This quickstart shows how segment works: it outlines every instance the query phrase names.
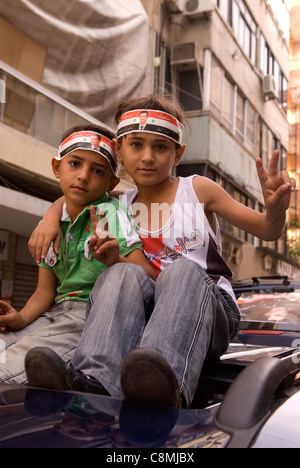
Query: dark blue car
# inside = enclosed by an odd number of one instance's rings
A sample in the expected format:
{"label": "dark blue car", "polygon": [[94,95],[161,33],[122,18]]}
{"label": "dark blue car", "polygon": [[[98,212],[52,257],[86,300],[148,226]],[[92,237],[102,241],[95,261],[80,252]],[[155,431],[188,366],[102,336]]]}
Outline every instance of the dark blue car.
{"label": "dark blue car", "polygon": [[[205,362],[192,408],[179,410],[144,405],[131,401],[126,401],[90,394],[50,391],[18,386],[0,385],[0,448],[104,448],[101,454],[103,461],[112,463],[125,462],[140,466],[144,463],[172,463],[201,461],[198,448],[300,447],[300,379],[300,350],[296,341],[300,338],[300,306],[296,299],[300,288],[286,278],[275,278],[269,279],[255,279],[235,285],[235,291],[240,303],[243,318],[240,333],[227,352],[219,361]],[[284,304],[278,305],[277,300],[283,294]]]}
{"label": "dark blue car", "polygon": [[[195,458],[198,453],[195,449],[200,448],[247,447],[300,447],[300,431],[297,414],[300,410],[300,351],[288,348],[266,348],[257,346],[233,344],[228,353],[220,361],[206,364],[201,377],[193,409],[181,410],[146,406],[130,401],[124,401],[96,395],[42,390],[25,387],[4,385],[0,386],[0,448],[89,448],[94,447],[110,449],[102,456],[115,458],[119,452],[111,449],[127,448],[133,450],[126,453],[138,456],[138,449],[148,449],[143,461],[158,456],[157,449],[164,450],[161,456],[178,456],[178,450]],[[113,464],[117,459],[108,458]],[[129,462],[134,463],[133,457]]]}

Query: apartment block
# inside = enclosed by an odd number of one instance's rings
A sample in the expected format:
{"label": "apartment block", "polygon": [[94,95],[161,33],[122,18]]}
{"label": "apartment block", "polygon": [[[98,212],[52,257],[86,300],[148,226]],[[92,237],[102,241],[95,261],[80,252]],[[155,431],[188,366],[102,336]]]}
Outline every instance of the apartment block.
{"label": "apartment block", "polygon": [[295,177],[297,184],[297,189],[293,197],[292,207],[289,214],[289,219],[287,235],[291,248],[291,255],[299,261],[300,255],[300,223],[299,219],[300,201],[300,106],[300,33],[299,29],[300,19],[300,0],[292,0],[290,36],[290,75],[289,88],[288,119],[290,126],[290,143],[288,155],[288,168],[291,174]]}
{"label": "apartment block", "polygon": [[[11,302],[15,308],[20,309],[35,289],[38,273],[38,269],[30,255],[27,245],[30,235],[54,200],[61,196],[60,187],[52,172],[51,159],[56,156],[61,136],[65,130],[71,126],[89,122],[102,125],[103,123],[84,112],[40,84],[48,52],[46,47],[34,40],[2,17],[0,17],[0,295],[1,299]],[[120,184],[126,188],[128,184]]]}
{"label": "apartment block", "polygon": [[[189,122],[186,131],[187,150],[181,164],[177,170],[177,175],[186,176],[197,174],[208,177],[220,183],[236,200],[263,213],[264,206],[255,163],[256,157],[261,157],[266,168],[275,149],[280,150],[280,169],[287,169],[290,128],[287,118],[288,102],[290,8],[284,0],[153,0],[143,2],[150,17],[150,43],[148,81],[146,86],[162,93],[166,91],[175,95],[183,105]],[[236,279],[257,275],[284,274],[295,277],[299,274],[299,263],[290,259],[287,233],[278,241],[270,243],[263,242],[239,230],[220,220],[223,236],[223,253],[235,273]]]}

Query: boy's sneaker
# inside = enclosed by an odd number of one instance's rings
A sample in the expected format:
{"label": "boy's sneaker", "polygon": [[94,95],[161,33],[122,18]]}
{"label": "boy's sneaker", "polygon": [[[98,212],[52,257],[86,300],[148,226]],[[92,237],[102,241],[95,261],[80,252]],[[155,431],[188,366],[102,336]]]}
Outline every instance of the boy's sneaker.
{"label": "boy's sneaker", "polygon": [[63,391],[72,391],[97,394],[105,395],[109,396],[109,394],[103,386],[93,376],[88,376],[77,370],[70,363],[68,367],[61,358],[54,351],[49,348],[43,347],[37,347],[32,349],[26,354],[25,361],[25,370],[27,375],[28,383],[30,387]]}
{"label": "boy's sneaker", "polygon": [[121,376],[121,382],[123,393],[126,399],[137,401],[147,404],[176,408],[181,407],[181,398],[180,391],[176,376],[167,361],[156,351],[151,349],[141,348],[130,352],[125,359],[122,367]]}

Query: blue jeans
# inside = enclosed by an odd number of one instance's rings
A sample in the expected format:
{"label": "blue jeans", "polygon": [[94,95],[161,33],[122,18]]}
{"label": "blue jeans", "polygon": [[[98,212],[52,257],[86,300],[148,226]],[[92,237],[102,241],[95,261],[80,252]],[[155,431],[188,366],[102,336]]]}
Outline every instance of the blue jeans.
{"label": "blue jeans", "polygon": [[27,379],[24,366],[24,359],[28,351],[34,347],[42,346],[49,347],[59,354],[66,363],[70,361],[76,348],[83,329],[84,329],[86,312],[86,303],[68,301],[59,305],[55,305],[47,312],[42,315],[27,327],[19,331],[0,334],[0,343],[4,345],[5,350],[0,354],[0,382],[11,384],[27,384]]}
{"label": "blue jeans", "polygon": [[227,350],[230,340],[237,333],[240,319],[240,314],[237,306],[231,297],[223,290],[219,289],[198,264],[188,260],[177,260],[159,275],[156,283],[150,279],[142,268],[131,264],[117,264],[110,268],[99,277],[92,292],[87,308],[86,325],[72,360],[74,367],[98,379],[112,396],[119,398],[123,397],[120,382],[120,376],[123,360],[130,351],[137,348],[150,348],[159,352],[170,364],[177,378],[187,404],[191,404],[196,391],[201,370],[205,359],[217,359]]}

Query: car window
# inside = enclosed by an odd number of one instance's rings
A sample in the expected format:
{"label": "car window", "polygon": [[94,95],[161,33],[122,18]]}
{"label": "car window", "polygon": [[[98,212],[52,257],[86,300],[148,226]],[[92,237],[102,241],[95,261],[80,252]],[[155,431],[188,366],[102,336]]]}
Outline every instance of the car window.
{"label": "car window", "polygon": [[262,293],[258,294],[252,293],[244,294],[237,300],[241,311],[242,320],[256,321],[275,322],[296,323],[300,323],[300,291],[298,292],[290,293],[264,294]]}

